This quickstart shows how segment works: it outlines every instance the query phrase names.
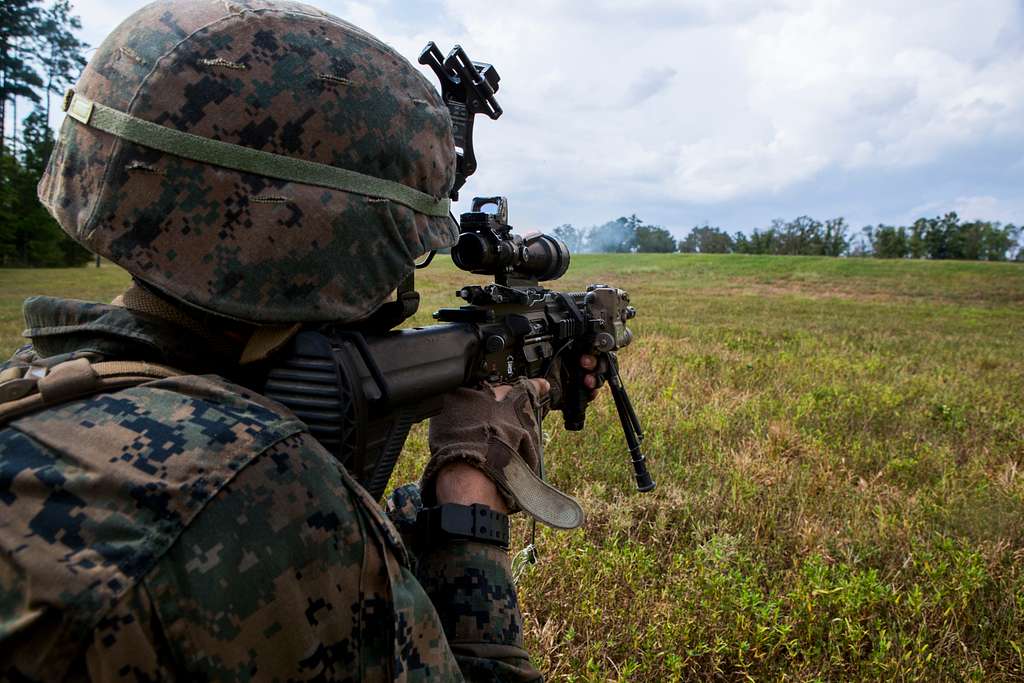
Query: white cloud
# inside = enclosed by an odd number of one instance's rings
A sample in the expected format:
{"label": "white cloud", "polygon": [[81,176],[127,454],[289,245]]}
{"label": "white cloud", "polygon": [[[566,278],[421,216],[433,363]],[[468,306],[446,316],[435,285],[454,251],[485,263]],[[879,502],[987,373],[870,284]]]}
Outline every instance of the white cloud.
{"label": "white cloud", "polygon": [[990,220],[1024,226],[1024,198],[1008,200],[1002,199],[992,196],[963,196],[947,201],[931,202],[914,208],[906,217],[908,222],[922,216],[936,216],[951,212],[957,213],[960,218],[968,221],[975,220]]}
{"label": "white cloud", "polygon": [[[646,203],[720,206],[761,201],[797,187],[810,187],[827,171],[846,173],[925,168],[973,147],[1008,145],[1024,150],[1024,9],[1018,0],[797,1],[639,0],[530,0],[482,5],[452,0],[417,3],[364,0],[333,0],[320,6],[380,36],[414,61],[426,40],[437,40],[443,51],[460,42],[475,59],[493,62],[503,77],[498,98],[506,110],[502,120],[477,122],[477,148],[482,167],[468,188],[469,193],[503,192],[554,216],[553,197],[568,207],[596,204],[642,210]],[[129,0],[78,0],[88,30],[105,23],[100,35],[142,3]],[[993,193],[977,187],[968,196],[984,197]]]}
{"label": "white cloud", "polygon": [[[629,7],[528,0],[480,12],[462,3],[448,3],[448,12],[466,26],[474,53],[490,56],[503,70],[508,121],[501,122],[500,157],[523,174],[529,169],[566,195],[586,199],[591,189],[631,197],[661,197],[692,202],[717,202],[777,192],[807,180],[827,167],[878,168],[921,165],[966,144],[1000,135],[1024,135],[1024,52],[994,48],[1005,27],[1021,25],[1021,9],[1017,2],[957,3],[780,3],[770,7],[752,4],[723,12],[717,3],[634,3]],[[568,147],[573,153],[563,157],[549,152]],[[548,159],[539,170],[533,165],[541,155]]]}

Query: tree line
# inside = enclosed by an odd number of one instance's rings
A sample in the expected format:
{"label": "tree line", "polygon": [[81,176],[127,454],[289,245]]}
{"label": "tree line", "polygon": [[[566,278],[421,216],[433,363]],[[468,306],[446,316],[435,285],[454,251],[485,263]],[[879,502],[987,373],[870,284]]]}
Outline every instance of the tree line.
{"label": "tree line", "polygon": [[646,224],[634,214],[629,217],[621,217],[598,226],[586,228],[577,228],[570,224],[563,224],[554,229],[553,234],[567,245],[572,253],[598,252],[615,253],[627,253],[632,252],[655,253],[673,252],[677,250],[676,240],[668,230],[660,226]]}
{"label": "tree line", "polygon": [[1002,261],[1009,260],[1024,261],[1023,229],[1014,225],[991,221],[965,221],[953,212],[934,218],[920,218],[909,226],[878,225],[865,227],[855,234],[842,216],[822,221],[803,215],[791,220],[775,219],[767,228],[755,228],[748,234],[740,231],[730,234],[721,228],[707,224],[695,226],[682,238],[676,241],[668,230],[660,226],[646,224],[635,215],[619,218],[601,225],[582,229],[566,223],[554,229],[554,235],[564,241],[572,252],[717,253],[875,257],[880,258],[916,258]]}
{"label": "tree line", "polygon": [[[79,265],[90,259],[89,253],[66,235],[37,200],[36,189],[54,145],[54,136],[49,124],[51,101],[76,80],[86,62],[84,52],[87,46],[74,35],[81,29],[81,21],[73,14],[70,0],[58,0],[47,6],[36,0],[1,0],[0,5],[0,158],[0,266],[58,266]],[[19,108],[27,107],[31,108],[28,116],[19,116]]]}
{"label": "tree line", "polygon": [[1012,224],[1005,225],[989,221],[961,221],[955,212],[940,217],[919,219],[910,226],[877,225],[863,228],[872,255],[881,258],[917,258],[1003,261],[1011,259],[1024,262],[1024,252],[1019,241],[1024,235],[1024,230]]}
{"label": "tree line", "polygon": [[[66,236],[37,200],[36,187],[55,143],[49,124],[51,101],[75,81],[86,62],[84,52],[88,46],[75,36],[82,26],[69,0],[54,0],[47,6],[40,0],[1,0],[0,5],[0,253],[0,266],[47,266],[78,265],[90,259],[88,252]],[[910,226],[870,225],[854,235],[843,217],[821,221],[804,215],[791,220],[775,219],[768,227],[730,234],[717,226],[696,225],[679,241],[665,227],[646,223],[634,214],[584,229],[565,223],[552,231],[574,252],[727,253],[949,259],[1024,260],[1021,228],[992,221],[963,221],[955,212],[933,218],[920,218]],[[19,107],[31,107],[29,115],[19,117]]]}

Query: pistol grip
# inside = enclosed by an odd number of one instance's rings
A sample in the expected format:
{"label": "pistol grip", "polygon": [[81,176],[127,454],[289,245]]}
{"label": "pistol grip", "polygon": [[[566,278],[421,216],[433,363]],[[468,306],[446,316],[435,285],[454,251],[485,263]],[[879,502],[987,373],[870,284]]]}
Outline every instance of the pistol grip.
{"label": "pistol grip", "polygon": [[579,355],[572,355],[563,362],[563,401],[562,410],[565,429],[569,431],[581,431],[585,425],[586,413],[590,392],[583,384],[584,370],[580,367]]}

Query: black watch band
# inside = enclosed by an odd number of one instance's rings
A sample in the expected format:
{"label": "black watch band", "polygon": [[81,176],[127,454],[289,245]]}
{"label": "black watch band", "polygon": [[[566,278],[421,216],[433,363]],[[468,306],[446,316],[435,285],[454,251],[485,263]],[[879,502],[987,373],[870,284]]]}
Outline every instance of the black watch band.
{"label": "black watch band", "polygon": [[468,506],[451,503],[422,509],[417,516],[417,530],[420,542],[425,547],[453,540],[481,542],[496,545],[508,550],[509,545],[510,527],[508,515],[492,509],[485,505],[479,504]]}

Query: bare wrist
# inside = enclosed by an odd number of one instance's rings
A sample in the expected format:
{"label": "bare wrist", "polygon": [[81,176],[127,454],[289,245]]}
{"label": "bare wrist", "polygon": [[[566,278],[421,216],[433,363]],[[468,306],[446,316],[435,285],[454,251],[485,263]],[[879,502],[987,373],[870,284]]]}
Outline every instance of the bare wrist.
{"label": "bare wrist", "polygon": [[493,481],[479,469],[462,462],[456,462],[443,467],[437,475],[435,482],[435,493],[438,504],[455,503],[464,505],[483,504],[499,512],[508,513],[508,507]]}

